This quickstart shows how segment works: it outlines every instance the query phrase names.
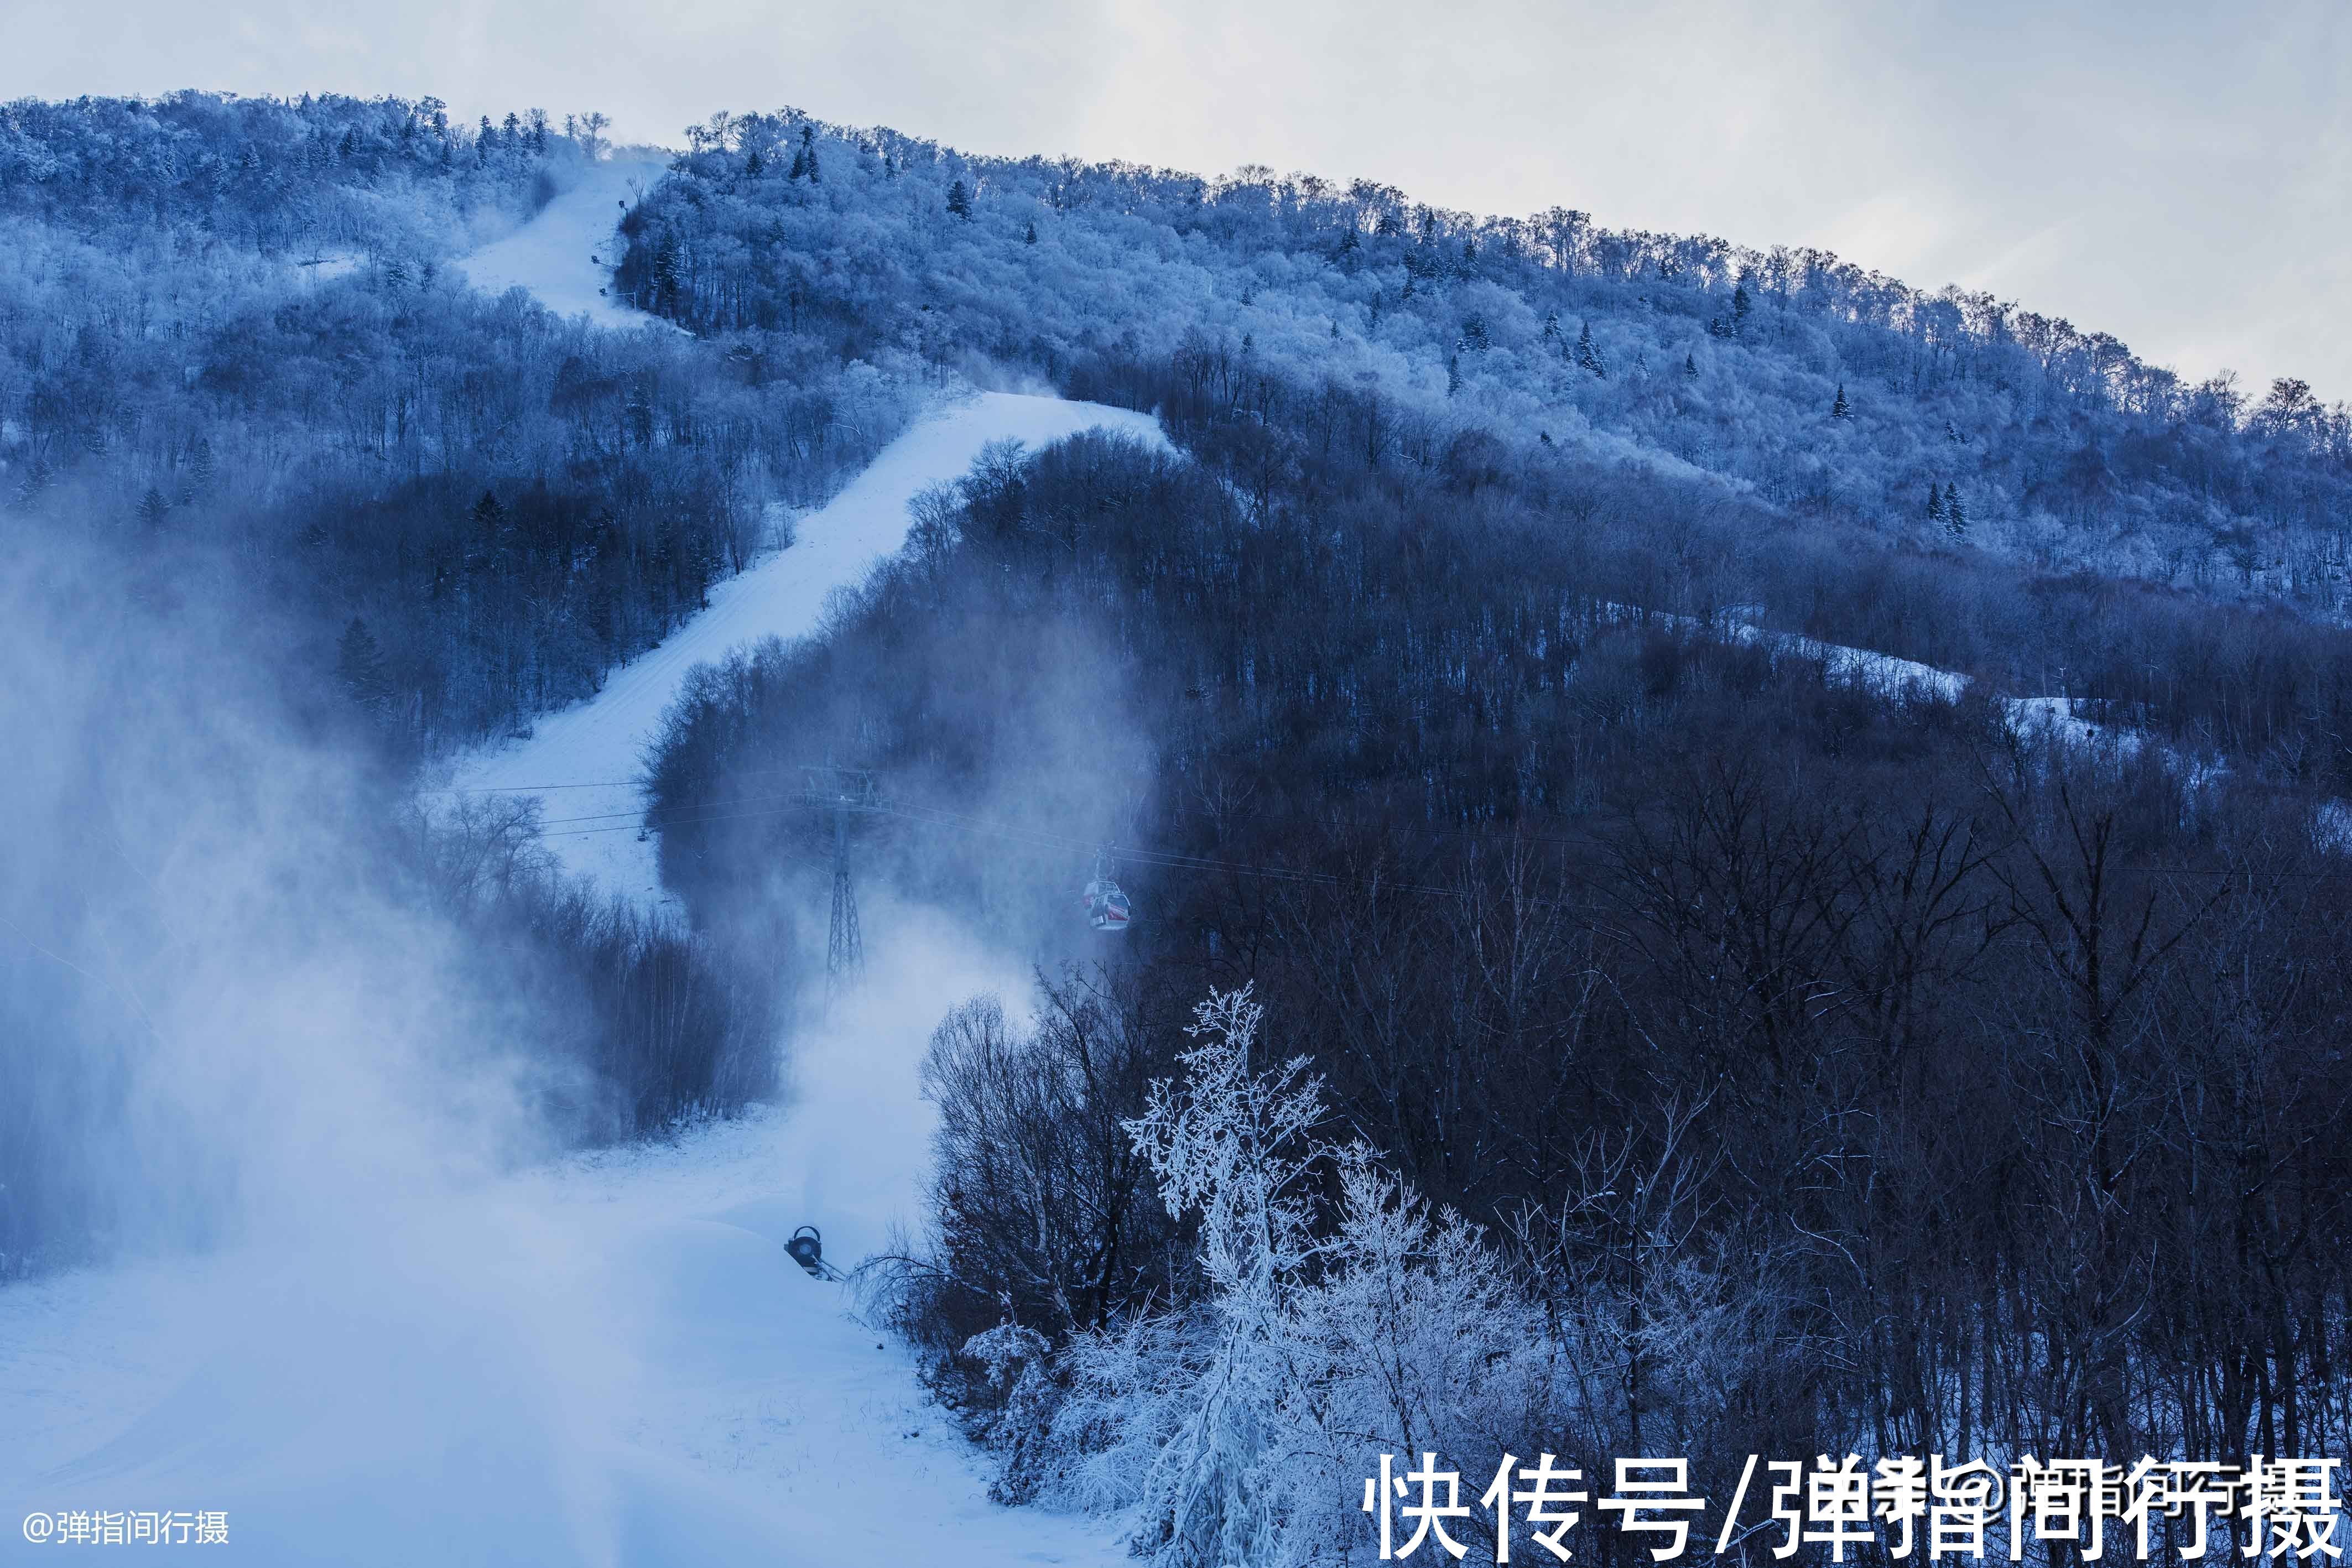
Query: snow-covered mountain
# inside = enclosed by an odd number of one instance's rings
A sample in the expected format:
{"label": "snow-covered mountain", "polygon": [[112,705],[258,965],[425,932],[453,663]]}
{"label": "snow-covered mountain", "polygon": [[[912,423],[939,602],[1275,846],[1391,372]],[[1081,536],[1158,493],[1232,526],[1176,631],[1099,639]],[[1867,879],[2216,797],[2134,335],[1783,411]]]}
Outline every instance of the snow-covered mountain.
{"label": "snow-covered mountain", "polygon": [[[0,107],[0,1500],[79,1538],[110,1514],[226,1512],[232,1562],[1109,1561],[1290,1564],[1373,1551],[1359,1487],[1383,1453],[1437,1453],[1475,1490],[1510,1451],[1583,1465],[1672,1445],[1713,1497],[1766,1442],[1795,1454],[2271,1451],[2348,1431],[2343,1047],[2352,1009],[2341,800],[2352,795],[2351,418],[2299,383],[2189,385],[2105,337],[1976,293],[1912,287],[1820,254],[1430,208],[1383,184],[988,157],[793,112],[716,117],[677,155],[604,149],[593,120],[450,120],[436,100],[186,96]],[[828,996],[825,890],[847,852],[870,974]],[[796,787],[812,766],[873,779],[856,818],[818,824]],[[783,1255],[803,1224],[836,1265],[887,1254],[856,1299]]]}

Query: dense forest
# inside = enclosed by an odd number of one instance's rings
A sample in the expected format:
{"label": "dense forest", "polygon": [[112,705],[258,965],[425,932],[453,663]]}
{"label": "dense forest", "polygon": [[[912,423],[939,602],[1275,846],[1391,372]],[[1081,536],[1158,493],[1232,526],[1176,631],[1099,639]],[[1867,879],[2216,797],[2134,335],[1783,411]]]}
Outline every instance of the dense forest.
{"label": "dense forest", "polygon": [[[131,559],[152,559],[189,538],[214,567],[298,605],[308,632],[299,658],[325,680],[360,686],[394,749],[412,758],[489,735],[594,690],[603,674],[699,608],[706,588],[775,542],[791,507],[820,499],[901,427],[916,399],[872,364],[850,365],[815,337],[771,334],[751,351],[563,323],[524,298],[486,298],[452,274],[451,259],[541,205],[596,148],[591,131],[551,130],[542,113],[453,128],[437,104],[317,99],[297,104],[184,94],[158,103],[17,104],[0,110],[0,220],[12,225],[0,287],[0,468],[15,517],[113,538]],[[154,592],[205,593],[184,562]]]}
{"label": "dense forest", "polygon": [[[1158,410],[1181,455],[1084,437],[1036,455],[1002,451],[919,508],[916,542],[826,637],[714,669],[675,720],[653,777],[667,873],[716,927],[773,918],[767,867],[808,852],[773,780],[812,757],[877,769],[887,793],[863,852],[905,889],[1029,938],[1041,962],[1037,998],[980,999],[942,1025],[929,1071],[941,1114],[933,1239],[901,1265],[902,1322],[934,1354],[934,1385],[1002,1458],[1001,1497],[1141,1509],[1140,1543],[1173,1563],[1211,1562],[1236,1538],[1270,1563],[1348,1536],[1348,1490],[1378,1449],[1442,1448],[1466,1476],[1535,1441],[1603,1475],[1610,1454],[1685,1452],[1726,1496],[1745,1453],[2234,1454],[2331,1448],[2347,1432],[2344,1051],[2352,1004],[2335,811],[2349,635],[2236,604],[1851,541],[1717,486],[1493,442],[1363,462],[1367,431],[1410,413],[1264,374],[1223,379],[1182,350],[1169,360],[1081,361],[1074,390]],[[2071,730],[2021,722],[1994,673],[1960,690],[1881,689],[1705,615],[1731,590],[1818,629],[1894,631],[1971,669],[2072,671],[2104,722]],[[1198,1116],[1240,1115],[1270,1164],[1225,1177],[1289,1192],[1298,1234],[1254,1261],[1218,1243],[1234,1194],[1181,1181],[1136,1132],[1180,1079]],[[1204,1083],[1193,1007],[1246,986],[1266,1036]],[[1137,902],[1118,951],[1086,930],[1074,896],[1101,844]],[[1314,1103],[1277,1139],[1281,1061]]]}
{"label": "dense forest", "polygon": [[849,343],[897,343],[949,364],[1026,367],[1059,386],[1090,352],[1164,359],[1190,347],[1203,373],[1258,371],[1338,398],[1377,392],[1397,419],[1362,431],[1368,462],[1407,444],[1479,430],[1510,448],[1548,444],[1668,476],[1709,474],[1780,513],[1885,539],[2340,611],[2348,592],[2343,521],[2352,487],[2352,416],[2291,378],[2251,393],[2224,374],[2196,384],[2137,360],[2117,340],[1980,294],[1919,290],[1817,251],[1744,248],[1716,238],[1612,231],[1559,206],[1528,217],[1479,217],[1415,204],[1393,188],[1245,168],[1220,180],[1129,165],[972,157],[890,131],[829,127],[792,114],[716,116],[623,227],[631,243],[616,279],[635,302],[700,331],[827,326]]}
{"label": "dense forest", "polygon": [[[2104,337],[1979,294],[1920,291],[1827,256],[1602,228],[1578,211],[1473,218],[1371,183],[981,157],[792,112],[715,116],[622,217],[613,290],[664,323],[616,333],[467,287],[456,258],[521,221],[603,152],[598,116],[451,122],[437,103],[190,96],[0,108],[0,523],[18,669],[59,672],[77,721],[14,683],[44,761],[0,791],[40,851],[1,870],[0,1276],[95,1254],[142,1221],[82,1156],[145,1115],[128,1067],[212,1040],[172,921],[192,865],[258,864],[259,945],[302,976],[390,927],[445,980],[418,1032],[453,1052],[497,1020],[514,1047],[481,1071],[571,1142],[638,1135],[768,1095],[803,982],[767,963],[815,896],[790,787],[803,764],[872,770],[855,851],[865,873],[1034,959],[1034,996],[972,998],[940,1022],[926,1077],[940,1113],[930,1225],[879,1281],[935,1392],[994,1455],[1002,1500],[1130,1511],[1138,1552],[1175,1565],[1302,1561],[1362,1534],[1352,1500],[1373,1454],[1440,1451],[1467,1477],[1535,1444],[1601,1476],[1610,1455],[1687,1453],[1696,1491],[1727,1495],[1742,1455],[2326,1454],[2352,1437],[2343,806],[2352,789],[2352,417],[2298,382],[2188,383]],[[945,392],[1019,384],[1156,413],[1171,449],[1085,436],[1039,453],[1003,447],[916,505],[910,546],[809,638],[698,672],[649,763],[651,831],[687,924],[651,923],[562,883],[537,850],[534,807],[427,810],[411,791],[437,758],[595,690]],[[226,754],[270,790],[164,804],[128,784]],[[163,669],[194,684],[148,746],[110,723]],[[1123,939],[1087,930],[1076,893],[1098,870],[1135,896]],[[1914,659],[1955,679],[1876,681],[1836,648]],[[121,626],[108,659],[76,667],[76,625]],[[231,690],[249,727],[187,727]],[[285,906],[336,911],[323,931],[282,929]],[[64,908],[72,941],[16,918]]]}

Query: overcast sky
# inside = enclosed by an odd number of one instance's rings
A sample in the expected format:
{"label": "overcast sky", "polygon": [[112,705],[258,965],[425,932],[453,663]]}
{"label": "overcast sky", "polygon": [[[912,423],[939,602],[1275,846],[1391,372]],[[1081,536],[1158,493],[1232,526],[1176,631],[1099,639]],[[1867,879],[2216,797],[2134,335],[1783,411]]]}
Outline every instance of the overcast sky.
{"label": "overcast sky", "polygon": [[362,6],[137,0],[80,5],[0,0],[0,96],[154,93],[186,85],[254,93],[436,94],[460,111],[604,109],[625,138],[670,142],[713,110],[794,106],[836,122],[884,123],[977,152],[1115,157],[1214,173],[1244,162],[1394,183],[1419,199],[1484,213],[1580,206],[1606,225],[1711,232],[1744,244],[1815,244],[1926,287],[1958,281],[2120,336],[2146,358],[2196,378],[2228,365],[2257,391],[2275,375],[2303,375],[2327,399],[2352,398],[2352,10],[2347,0],[2036,4],[2022,0],[1786,0],[1759,4],[1344,0],[1195,0],[1157,7],[1116,0],[840,0],[822,5],[706,0],[667,16],[642,0],[383,0]]}

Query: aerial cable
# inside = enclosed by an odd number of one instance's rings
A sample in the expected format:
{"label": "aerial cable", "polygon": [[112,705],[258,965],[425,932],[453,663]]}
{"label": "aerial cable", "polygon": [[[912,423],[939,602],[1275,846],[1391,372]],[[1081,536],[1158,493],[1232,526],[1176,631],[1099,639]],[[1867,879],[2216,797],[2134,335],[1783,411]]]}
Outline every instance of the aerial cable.
{"label": "aerial cable", "polygon": [[[777,791],[698,803],[666,815],[650,810],[593,814],[542,821],[543,838],[564,838],[635,830],[648,820],[655,828],[772,818],[807,808],[802,793]],[[894,807],[868,801],[851,810],[1048,848],[1094,852],[1100,842],[1007,825],[935,807]],[[1357,884],[1373,879],[1197,856],[1183,852],[1118,848],[1118,857],[1162,869],[1229,873],[1265,879],[1326,885]],[[2116,867],[2119,873],[2146,875],[2328,878],[2343,874],[2334,871],[2256,871],[2250,868],[2207,868],[2182,866]],[[1404,829],[1419,835],[1563,844],[1585,841],[1568,836],[1460,829]],[[1460,896],[1463,890],[1388,881],[1382,886],[1435,895]],[[789,802],[770,809],[740,811],[709,811],[705,807],[743,805],[767,801]],[[642,780],[543,786],[544,789],[642,786]],[[425,793],[530,793],[524,786],[484,791],[440,790]],[[740,770],[740,777],[782,773],[798,769]],[[1203,815],[1180,807],[1171,809],[1183,815]],[[570,826],[609,822],[610,826]]]}

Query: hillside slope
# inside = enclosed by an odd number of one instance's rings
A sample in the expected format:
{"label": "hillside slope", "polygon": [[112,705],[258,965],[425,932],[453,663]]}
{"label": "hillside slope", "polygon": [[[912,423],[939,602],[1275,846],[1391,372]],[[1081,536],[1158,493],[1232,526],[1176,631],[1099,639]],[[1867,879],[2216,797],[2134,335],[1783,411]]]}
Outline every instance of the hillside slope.
{"label": "hillside slope", "polygon": [[2352,514],[2352,412],[2297,380],[2250,390],[2225,374],[2193,384],[2104,334],[1979,292],[1914,287],[1820,251],[1607,228],[1565,205],[1518,217],[1434,209],[1388,185],[1247,168],[1217,179],[1129,164],[982,157],[880,128],[835,127],[790,112],[722,117],[623,224],[629,246],[614,285],[635,302],[707,334],[830,327],[844,341],[915,352],[950,365],[975,358],[1021,364],[1064,384],[1093,361],[1183,360],[1194,387],[1216,395],[1270,378],[1343,404],[1376,392],[1396,407],[1363,453],[1367,462],[1430,460],[1465,434],[1675,477],[1704,473],[1780,515],[1842,535],[2060,570],[2086,569],[2217,595],[2279,598],[2334,617],[2352,594],[2342,533]]}
{"label": "hillside slope", "polygon": [[[667,1144],[583,1157],[494,1184],[389,1200],[347,1228],[195,1260],[69,1275],[0,1291],[0,1495],[31,1511],[226,1511],[229,1563],[489,1563],[835,1562],[851,1555],[983,1563],[1119,1562],[1108,1525],[1013,1514],[987,1501],[979,1463],[917,1388],[908,1357],[854,1320],[844,1286],[808,1280],[782,1251],[794,1227],[819,1224],[832,1257],[849,1266],[913,1225],[930,1122],[915,1071],[937,1018],[974,990],[1017,987],[1020,968],[934,916],[874,901],[867,920],[895,936],[862,999],[795,1035],[786,1104]],[[552,784],[558,816],[620,818],[550,839],[568,867],[625,896],[658,896],[633,784],[570,787],[628,778],[690,667],[762,638],[809,632],[835,590],[855,585],[905,537],[913,493],[958,476],[988,442],[1042,444],[1094,427],[1159,439],[1147,416],[1047,398],[987,393],[936,410],[798,529],[797,542],[712,590],[710,608],[610,679],[597,697],[541,720],[532,739],[465,758],[457,776],[468,792]],[[578,213],[561,204],[494,249],[499,277],[562,308],[575,287]],[[13,1529],[0,1561],[41,1560]]]}
{"label": "hillside slope", "polygon": [[610,267],[620,256],[615,230],[622,211],[662,176],[663,161],[625,154],[583,166],[574,183],[513,234],[471,253],[458,265],[473,287],[494,295],[520,286],[561,318],[584,315],[598,326],[625,327],[647,324],[647,318],[613,300],[606,289]]}

